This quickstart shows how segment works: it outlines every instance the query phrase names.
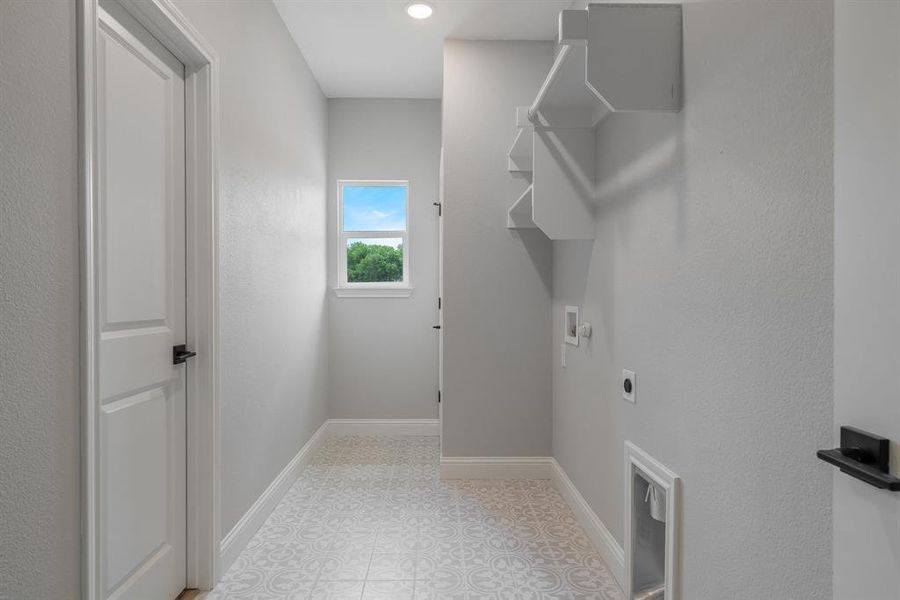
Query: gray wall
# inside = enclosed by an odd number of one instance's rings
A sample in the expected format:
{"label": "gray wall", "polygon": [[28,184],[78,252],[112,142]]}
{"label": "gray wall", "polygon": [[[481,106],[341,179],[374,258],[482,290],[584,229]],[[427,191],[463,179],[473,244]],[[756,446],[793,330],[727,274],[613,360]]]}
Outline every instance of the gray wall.
{"label": "gray wall", "polygon": [[[554,243],[554,454],[620,544],[623,540],[623,441],[633,441],[683,477],[683,598],[702,600],[715,598],[793,600],[831,598],[831,469],[815,459],[815,450],[832,444],[832,6],[831,2],[775,2],[688,3],[684,5],[684,110],[679,114],[613,114],[599,126],[597,138],[598,185],[603,195],[594,243]],[[558,366],[564,304],[582,305],[582,318],[595,325],[591,343],[568,351],[568,368]],[[623,367],[637,371],[636,406],[621,400],[620,379]]]}
{"label": "gray wall", "polygon": [[222,535],[227,533],[327,417],[327,341],[325,223],[327,102],[273,5],[268,2],[204,2],[178,0],[178,6],[218,52],[221,63],[220,218],[221,335]]}
{"label": "gray wall", "polygon": [[[897,366],[900,362],[900,311],[900,274],[897,263],[900,252],[900,170],[900,34],[900,4],[893,2],[839,2],[835,3],[834,126],[835,224],[834,445],[838,445],[840,425],[853,425],[893,440],[892,472],[900,476],[900,381],[897,377]],[[835,470],[833,483],[834,519],[834,599],[842,600],[896,597],[900,584],[900,495],[874,489]]]}
{"label": "gray wall", "polygon": [[444,397],[442,423],[444,456],[516,456],[549,455],[551,443],[551,324],[552,248],[548,239],[538,231],[514,232],[506,229],[507,210],[528,185],[523,179],[512,177],[506,170],[507,152],[515,133],[515,106],[530,103],[553,59],[553,45],[546,42],[501,42],[447,41],[444,50],[443,142],[444,146]]}
{"label": "gray wall", "polygon": [[437,100],[329,99],[328,151],[329,279],[334,286],[337,282],[336,183],[340,179],[409,179],[409,220],[410,282],[415,290],[410,298],[338,298],[330,293],[329,388],[329,408],[331,417],[350,418],[435,418],[437,414],[437,333],[430,327],[436,322],[438,287],[438,214],[432,203],[438,200],[438,182],[441,140],[441,107]]}
{"label": "gray wall", "polygon": [[0,599],[79,597],[80,496],[79,491],[78,263],[76,137],[75,16],[74,2],[0,1],[0,541]]}

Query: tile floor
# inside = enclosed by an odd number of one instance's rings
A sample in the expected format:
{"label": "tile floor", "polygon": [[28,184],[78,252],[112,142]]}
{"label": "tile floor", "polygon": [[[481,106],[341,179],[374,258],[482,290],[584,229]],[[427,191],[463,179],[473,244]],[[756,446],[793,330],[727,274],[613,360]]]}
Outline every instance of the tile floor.
{"label": "tile floor", "polygon": [[623,595],[605,564],[588,541],[565,502],[549,482],[536,480],[502,481],[440,481],[438,474],[439,442],[436,437],[351,437],[329,439],[207,600],[391,599],[508,600],[569,599],[623,600]]}

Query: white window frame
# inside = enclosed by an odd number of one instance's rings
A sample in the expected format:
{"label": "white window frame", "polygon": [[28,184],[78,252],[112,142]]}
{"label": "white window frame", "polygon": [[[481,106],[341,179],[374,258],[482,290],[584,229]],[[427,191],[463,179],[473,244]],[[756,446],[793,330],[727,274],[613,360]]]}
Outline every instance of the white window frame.
{"label": "white window frame", "polygon": [[[339,296],[384,297],[408,297],[411,292],[409,266],[410,249],[409,242],[410,205],[408,180],[337,180],[337,249],[338,283],[334,293]],[[404,230],[366,231],[344,231],[343,223],[344,219],[343,195],[345,186],[354,186],[375,187],[379,186],[392,187],[401,186],[406,188],[405,221],[406,226]],[[403,280],[399,282],[349,282],[347,275],[347,239],[396,238],[401,238],[403,249]]]}

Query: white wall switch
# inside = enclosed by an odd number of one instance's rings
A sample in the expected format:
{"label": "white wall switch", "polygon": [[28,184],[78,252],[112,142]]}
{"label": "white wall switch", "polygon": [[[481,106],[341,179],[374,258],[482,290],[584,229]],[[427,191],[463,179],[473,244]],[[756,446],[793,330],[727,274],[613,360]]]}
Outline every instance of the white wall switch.
{"label": "white wall switch", "polygon": [[562,345],[561,343],[561,348],[560,361],[561,367],[565,368],[567,366],[566,361],[566,356],[567,344],[563,343]]}
{"label": "white wall switch", "polygon": [[623,399],[634,404],[635,402],[636,383],[635,372],[623,369],[622,380],[622,395]]}

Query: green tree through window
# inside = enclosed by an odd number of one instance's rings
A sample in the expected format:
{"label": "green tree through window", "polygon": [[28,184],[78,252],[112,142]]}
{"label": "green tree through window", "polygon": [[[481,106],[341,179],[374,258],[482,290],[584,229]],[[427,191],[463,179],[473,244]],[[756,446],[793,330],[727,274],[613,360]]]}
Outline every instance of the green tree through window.
{"label": "green tree through window", "polygon": [[399,282],[403,280],[403,244],[395,248],[387,245],[367,244],[356,240],[347,246],[347,279],[350,283],[373,282]]}

